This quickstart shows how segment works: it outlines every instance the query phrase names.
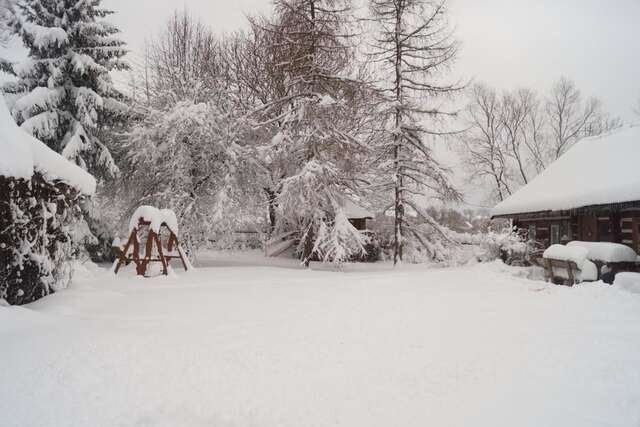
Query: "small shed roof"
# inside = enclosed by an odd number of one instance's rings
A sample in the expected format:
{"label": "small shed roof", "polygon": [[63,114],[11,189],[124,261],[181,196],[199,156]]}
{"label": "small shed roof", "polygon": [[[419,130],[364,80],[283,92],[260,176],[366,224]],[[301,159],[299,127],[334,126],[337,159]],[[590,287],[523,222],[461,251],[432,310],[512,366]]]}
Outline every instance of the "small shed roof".
{"label": "small shed roof", "polygon": [[509,216],[537,212],[570,210],[591,206],[640,201],[640,127],[626,126],[620,129],[598,137],[587,138],[577,143],[528,184],[496,206],[492,211],[492,216]]}
{"label": "small shed roof", "polygon": [[96,184],[94,177],[78,166],[52,150],[43,143],[18,127],[12,117],[0,92],[0,175],[26,179],[30,178],[35,170],[52,179],[57,179],[66,182],[85,195],[95,194]]}
{"label": "small shed roof", "polygon": [[370,211],[357,204],[353,200],[348,197],[343,197],[340,201],[341,207],[345,216],[349,219],[373,219],[375,215]]}

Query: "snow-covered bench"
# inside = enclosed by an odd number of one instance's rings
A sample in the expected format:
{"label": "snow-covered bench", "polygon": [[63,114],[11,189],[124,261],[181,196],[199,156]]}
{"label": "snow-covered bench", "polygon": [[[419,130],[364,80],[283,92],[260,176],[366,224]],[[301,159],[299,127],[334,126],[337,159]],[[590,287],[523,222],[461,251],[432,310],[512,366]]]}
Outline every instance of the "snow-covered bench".
{"label": "snow-covered bench", "polygon": [[585,281],[594,281],[598,279],[598,271],[596,265],[588,259],[588,250],[582,247],[576,246],[567,246],[556,244],[546,249],[543,254],[544,264],[548,280],[554,283],[559,283],[571,285]]}

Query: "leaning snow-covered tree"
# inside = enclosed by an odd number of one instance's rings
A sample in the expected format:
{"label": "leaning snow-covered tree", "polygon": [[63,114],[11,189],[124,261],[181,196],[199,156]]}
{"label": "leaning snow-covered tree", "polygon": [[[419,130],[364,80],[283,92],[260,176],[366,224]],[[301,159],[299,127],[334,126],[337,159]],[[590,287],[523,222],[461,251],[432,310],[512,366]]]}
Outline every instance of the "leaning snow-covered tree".
{"label": "leaning snow-covered tree", "polygon": [[77,249],[73,233],[81,217],[80,202],[95,191],[96,183],[93,177],[20,129],[12,119],[4,101],[0,99],[0,198],[0,279],[0,300],[5,300],[10,304],[26,304],[67,286],[70,281],[73,270],[72,262],[77,253]]}
{"label": "leaning snow-covered tree", "polygon": [[258,126],[278,123],[278,130],[271,141],[270,148],[277,157],[286,159],[277,187],[277,201],[284,220],[278,225],[292,224],[301,230],[300,257],[307,266],[312,257],[339,263],[364,250],[360,233],[347,221],[341,221],[341,198],[360,194],[361,175],[364,163],[359,159],[366,155],[368,148],[363,143],[361,123],[365,93],[365,87],[354,64],[351,3],[345,0],[275,0],[275,20],[263,30],[272,35],[271,40],[279,58],[278,71],[283,77],[286,96],[266,104],[258,110]]}
{"label": "leaning snow-covered tree", "polygon": [[458,194],[450,183],[448,170],[435,158],[430,144],[438,137],[449,133],[443,126],[443,119],[452,114],[441,109],[442,98],[453,94],[460,89],[459,85],[442,83],[443,76],[455,59],[458,47],[447,24],[445,3],[423,0],[370,0],[371,18],[377,29],[373,42],[372,58],[377,62],[381,76],[380,91],[383,99],[379,108],[384,129],[381,144],[381,155],[384,160],[379,166],[383,177],[380,189],[392,193],[395,217],[394,228],[394,264],[403,259],[403,248],[407,242],[417,248],[424,248],[435,258],[438,245],[433,241],[446,239],[446,235],[424,209],[424,202],[432,197],[449,200],[458,198]]}
{"label": "leaning snow-covered tree", "polygon": [[114,176],[118,170],[109,149],[99,137],[99,130],[121,120],[126,109],[121,95],[115,88],[109,74],[111,70],[128,68],[122,58],[126,53],[123,42],[116,37],[119,30],[103,19],[113,12],[100,8],[100,0],[87,1],[81,0],[18,0],[16,6],[18,11],[15,28],[29,52],[28,58],[22,63],[14,64],[11,70],[19,80],[7,86],[6,91],[19,96],[12,110],[14,118],[23,129],[41,140],[54,150],[96,176]]}

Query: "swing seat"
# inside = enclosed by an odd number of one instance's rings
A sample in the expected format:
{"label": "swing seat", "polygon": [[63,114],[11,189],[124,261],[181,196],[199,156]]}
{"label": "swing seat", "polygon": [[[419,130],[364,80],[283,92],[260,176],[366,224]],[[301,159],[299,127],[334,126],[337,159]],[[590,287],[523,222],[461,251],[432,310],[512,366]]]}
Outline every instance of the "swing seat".
{"label": "swing seat", "polygon": [[[147,277],[147,270],[150,262],[162,262],[162,275],[168,275],[168,267],[172,259],[179,259],[185,271],[189,270],[188,265],[176,235],[177,223],[174,212],[165,210],[161,211],[149,206],[143,206],[136,211],[130,223],[130,234],[126,244],[122,248],[117,240],[112,246],[119,259],[114,270],[116,275],[123,264],[127,265],[134,261],[137,275]],[[144,258],[140,254],[141,247],[137,232],[144,228],[148,228],[147,240],[144,246],[145,250]],[[163,230],[169,235],[166,250],[163,246],[161,239]],[[151,219],[145,217],[150,215]]]}

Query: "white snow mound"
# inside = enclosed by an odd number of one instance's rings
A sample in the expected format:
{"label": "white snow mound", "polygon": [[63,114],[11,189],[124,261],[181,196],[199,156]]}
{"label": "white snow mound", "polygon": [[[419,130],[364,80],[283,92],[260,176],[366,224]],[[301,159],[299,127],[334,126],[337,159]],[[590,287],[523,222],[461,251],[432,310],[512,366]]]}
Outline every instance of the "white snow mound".
{"label": "white snow mound", "polygon": [[140,219],[150,222],[150,227],[154,232],[158,233],[162,224],[165,223],[174,234],[178,235],[178,222],[175,213],[169,209],[159,209],[152,206],[145,205],[138,207],[132,216],[129,225],[129,231],[130,231],[137,227]]}
{"label": "white snow mound", "polygon": [[640,294],[640,273],[628,272],[623,272],[616,274],[615,279],[613,285],[618,287],[631,293]]}
{"label": "white snow mound", "polygon": [[619,243],[572,241],[567,244],[567,246],[572,248],[579,247],[587,250],[587,258],[591,260],[596,260],[606,262],[635,262],[637,258],[636,252],[628,246]]}

